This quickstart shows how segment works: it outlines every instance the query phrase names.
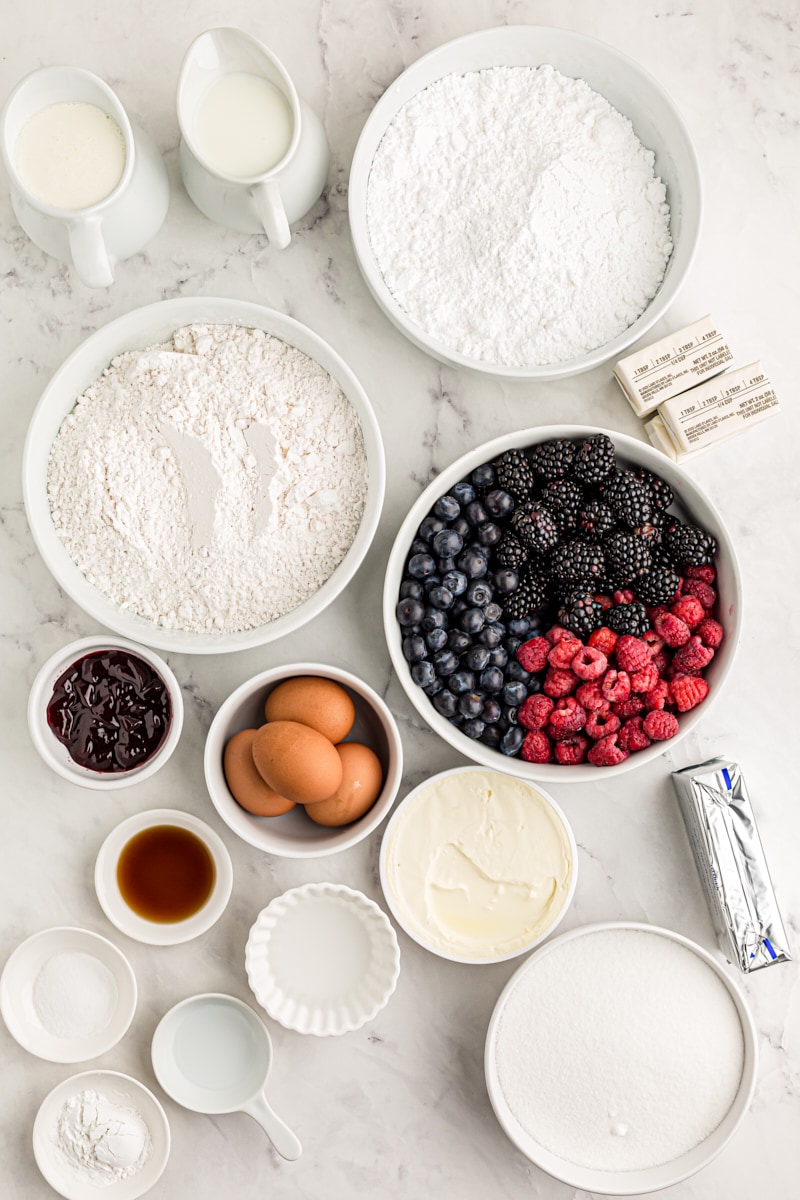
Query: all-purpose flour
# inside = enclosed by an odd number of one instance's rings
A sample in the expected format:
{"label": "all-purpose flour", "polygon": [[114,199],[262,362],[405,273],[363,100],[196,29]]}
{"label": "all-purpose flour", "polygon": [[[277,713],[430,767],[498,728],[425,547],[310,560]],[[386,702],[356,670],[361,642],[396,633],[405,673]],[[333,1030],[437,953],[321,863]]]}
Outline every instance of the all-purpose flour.
{"label": "all-purpose flour", "polygon": [[448,348],[482,361],[512,366],[556,364],[596,349],[624,331],[643,311],[659,286],[672,249],[664,183],[653,174],[654,155],[639,142],[630,122],[585,83],[547,67],[502,67],[441,78],[404,105],[389,126],[376,152],[368,182],[367,219],[372,248],[385,281],[397,302],[418,325]]}
{"label": "all-purpose flour", "polygon": [[180,328],[166,345],[117,357],[64,421],[51,449],[47,487],[54,524],[69,553],[86,577],[113,601],[159,625],[190,631],[237,631],[259,626],[288,612],[317,591],[345,555],[359,528],[367,491],[368,467],[357,415],[333,377],[304,353],[261,331],[225,325]]}

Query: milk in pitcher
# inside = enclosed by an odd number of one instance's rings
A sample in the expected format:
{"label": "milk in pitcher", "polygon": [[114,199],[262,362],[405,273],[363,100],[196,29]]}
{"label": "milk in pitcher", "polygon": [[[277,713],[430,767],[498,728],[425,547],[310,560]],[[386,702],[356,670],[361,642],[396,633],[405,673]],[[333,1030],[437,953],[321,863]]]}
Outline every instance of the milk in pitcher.
{"label": "milk in pitcher", "polygon": [[236,71],[224,74],[213,84],[199,105],[195,117],[193,135],[198,150],[212,168],[226,175],[243,179],[262,175],[277,165],[289,150],[293,133],[293,119],[290,105],[280,90],[266,78],[247,72]]}

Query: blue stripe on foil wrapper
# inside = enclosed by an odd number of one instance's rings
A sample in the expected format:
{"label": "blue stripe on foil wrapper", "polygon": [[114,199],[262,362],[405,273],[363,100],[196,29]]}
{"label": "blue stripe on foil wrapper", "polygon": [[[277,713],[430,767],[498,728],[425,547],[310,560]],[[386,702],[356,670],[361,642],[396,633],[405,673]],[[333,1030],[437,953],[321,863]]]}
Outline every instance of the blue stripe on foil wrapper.
{"label": "blue stripe on foil wrapper", "polygon": [[764,944],[770,956],[773,960],[777,958],[777,955],[772,946],[768,938],[764,938]]}
{"label": "blue stripe on foil wrapper", "polygon": [[727,768],[722,768],[721,773],[728,791],[732,791],[732,786],[729,773]]}

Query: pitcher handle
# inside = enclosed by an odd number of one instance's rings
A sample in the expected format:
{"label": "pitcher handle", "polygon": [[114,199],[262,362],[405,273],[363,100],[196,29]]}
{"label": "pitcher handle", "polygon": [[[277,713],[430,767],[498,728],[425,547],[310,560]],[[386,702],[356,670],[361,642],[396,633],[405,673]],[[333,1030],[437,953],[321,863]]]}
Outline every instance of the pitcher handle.
{"label": "pitcher handle", "polygon": [[102,235],[102,222],[100,216],[73,221],[69,225],[69,241],[72,260],[79,277],[86,286],[93,288],[107,287],[113,284],[114,278],[112,266]]}
{"label": "pitcher handle", "polygon": [[272,1109],[262,1093],[257,1096],[246,1104],[241,1109],[258,1122],[276,1150],[283,1158],[289,1161],[296,1161],[302,1153],[302,1147],[298,1138]]}
{"label": "pitcher handle", "polygon": [[276,180],[267,180],[254,186],[251,190],[259,216],[270,243],[277,249],[284,249],[290,244],[291,236],[289,225],[281,195],[279,186]]}

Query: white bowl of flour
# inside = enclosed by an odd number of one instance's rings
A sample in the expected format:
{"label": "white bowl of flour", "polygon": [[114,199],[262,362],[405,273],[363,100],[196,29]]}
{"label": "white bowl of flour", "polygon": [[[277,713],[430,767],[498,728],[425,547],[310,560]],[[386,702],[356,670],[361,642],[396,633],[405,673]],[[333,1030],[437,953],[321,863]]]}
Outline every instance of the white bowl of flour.
{"label": "white bowl of flour", "polygon": [[544,380],[576,374],[618,357],[668,310],[687,274],[699,237],[701,209],[700,171],[690,137],[672,101],[653,77],[615,48],[573,32],[535,26],[490,29],[446,43],[411,66],[387,89],[365,124],[354,155],[349,186],[350,225],[357,261],[376,302],[407,338],[440,361],[505,378]]}
{"label": "white bowl of flour", "polygon": [[46,388],[30,422],[22,465],[26,513],[38,548],[59,585],[99,623],[142,644],[182,653],[216,653],[251,648],[287,635],[321,612],[350,581],[368,550],[380,517],[385,483],[384,453],[377,420],[362,386],[338,354],[307,327],[278,312],[238,300],[195,297],[169,300],[135,310],[96,331],[61,365]]}

